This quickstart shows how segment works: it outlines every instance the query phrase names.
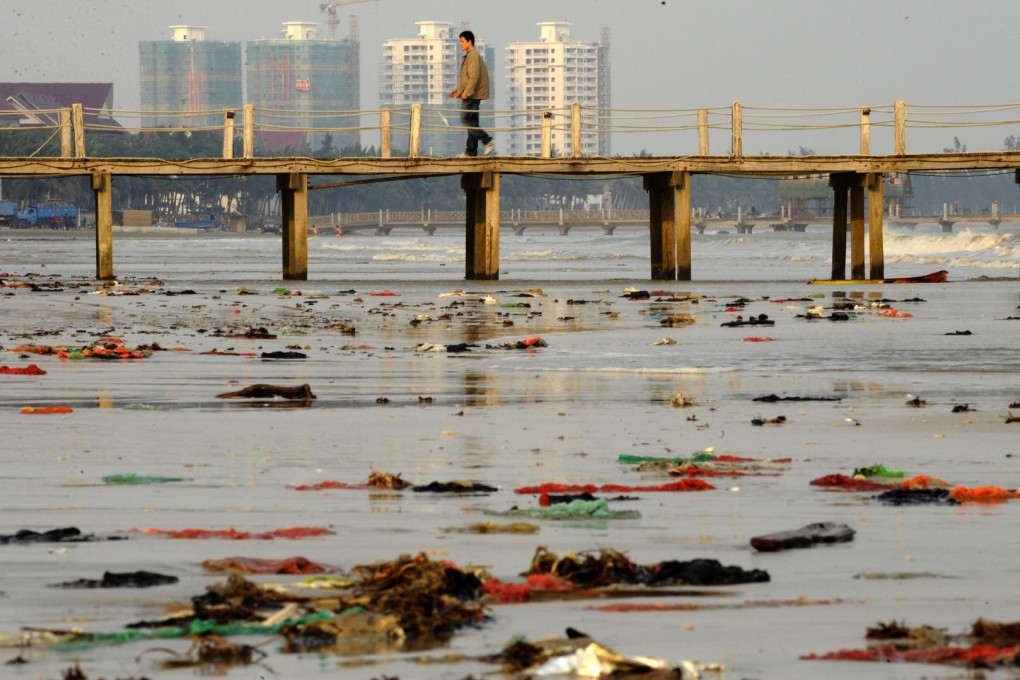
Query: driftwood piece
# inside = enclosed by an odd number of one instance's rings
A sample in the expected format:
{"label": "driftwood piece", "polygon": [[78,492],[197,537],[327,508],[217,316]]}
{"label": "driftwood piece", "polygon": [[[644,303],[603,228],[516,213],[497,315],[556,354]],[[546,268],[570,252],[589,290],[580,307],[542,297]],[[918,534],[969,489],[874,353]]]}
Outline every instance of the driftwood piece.
{"label": "driftwood piece", "polygon": [[281,398],[291,400],[298,400],[309,401],[317,398],[312,392],[310,387],[307,383],[300,386],[290,387],[265,384],[254,384],[237,391],[218,394],[215,398],[249,398],[256,399]]}
{"label": "driftwood piece", "polygon": [[826,543],[847,542],[853,540],[856,531],[845,524],[839,524],[828,522],[810,524],[798,529],[780,532],[751,538],[750,545],[759,551],[776,551],[785,549],[810,547],[817,543]]}

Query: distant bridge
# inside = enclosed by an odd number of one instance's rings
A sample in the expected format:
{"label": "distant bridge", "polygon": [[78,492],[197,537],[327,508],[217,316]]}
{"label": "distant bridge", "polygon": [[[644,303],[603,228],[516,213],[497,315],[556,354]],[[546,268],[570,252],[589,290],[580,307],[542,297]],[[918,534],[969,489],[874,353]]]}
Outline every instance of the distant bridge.
{"label": "distant bridge", "polygon": [[[372,233],[376,235],[389,235],[395,230],[421,231],[432,236],[439,228],[463,230],[467,221],[464,211],[443,211],[423,209],[419,211],[380,211],[309,216],[309,228],[323,231],[340,229],[342,234]],[[561,235],[567,235],[574,228],[597,228],[612,236],[619,227],[648,228],[651,212],[641,209],[617,210],[606,209],[588,210],[533,210],[516,209],[500,212],[500,228],[508,227],[519,237],[528,229],[554,229]],[[695,210],[690,225],[702,235],[706,230],[729,228],[740,234],[750,234],[756,228],[770,228],[776,232],[786,231],[803,232],[811,225],[832,227],[832,216],[745,216],[741,214],[733,218],[712,218],[701,216]],[[997,229],[1001,223],[1020,223],[1020,214],[1002,214],[994,210],[984,215],[955,215],[947,213],[941,216],[887,216],[887,221],[892,226],[915,228],[919,224],[938,223],[942,232],[950,233],[956,223],[986,223]]]}

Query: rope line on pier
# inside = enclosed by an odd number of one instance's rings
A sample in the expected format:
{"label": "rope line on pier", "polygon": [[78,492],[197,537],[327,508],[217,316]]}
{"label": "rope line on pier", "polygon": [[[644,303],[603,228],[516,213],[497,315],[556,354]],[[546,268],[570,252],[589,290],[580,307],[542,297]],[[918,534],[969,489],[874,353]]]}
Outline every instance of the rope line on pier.
{"label": "rope line on pier", "polygon": [[[1016,126],[1020,130],[1020,103],[930,104],[898,101],[894,104],[830,107],[785,107],[745,105],[735,101],[731,106],[666,109],[655,108],[553,107],[544,110],[482,109],[482,126],[496,135],[516,137],[522,145],[535,145],[543,128],[555,136],[558,148],[579,138],[589,157],[591,145],[604,136],[654,134],[702,135],[712,132],[716,136],[728,131],[736,137],[745,133],[781,134],[851,130],[867,126],[876,130],[896,129],[898,144],[912,130],[994,130]],[[68,109],[43,109],[28,111],[0,111],[0,131],[4,134],[51,132],[32,156],[51,150],[58,134],[66,147],[66,126],[82,127],[77,133],[130,133],[150,135],[188,133],[218,134],[232,126],[235,137],[252,130],[255,135],[296,134],[371,136],[395,135],[401,144],[419,132],[436,137],[464,135],[458,104],[368,109],[308,109],[245,106],[229,109],[155,111],[78,107],[83,119],[72,120]],[[556,154],[571,153],[571,149],[556,148]],[[168,125],[161,123],[171,119],[184,124]]]}

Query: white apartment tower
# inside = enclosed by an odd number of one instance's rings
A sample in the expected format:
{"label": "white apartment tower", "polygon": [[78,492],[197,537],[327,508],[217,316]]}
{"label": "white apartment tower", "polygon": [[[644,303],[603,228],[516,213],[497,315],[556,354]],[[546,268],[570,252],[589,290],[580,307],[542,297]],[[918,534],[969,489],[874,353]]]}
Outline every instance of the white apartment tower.
{"label": "white apartment tower", "polygon": [[[419,103],[422,107],[420,150],[423,155],[439,157],[456,155],[464,150],[465,133],[459,118],[459,101],[449,97],[449,92],[457,87],[462,54],[459,45],[459,34],[462,28],[456,28],[453,23],[438,21],[418,21],[418,37],[390,39],[384,42],[380,76],[380,108],[391,110],[391,123],[395,131],[394,146],[400,145],[396,131],[408,125],[411,105]],[[493,51],[485,46],[484,41],[478,40],[476,45],[491,72]],[[491,99],[482,104],[483,118],[486,109],[492,110]]]}
{"label": "white apartment tower", "polygon": [[508,83],[508,105],[511,117],[508,151],[511,156],[538,156],[541,152],[541,131],[543,114],[548,111],[552,113],[553,124],[551,138],[554,155],[569,155],[571,151],[570,109],[575,102],[582,106],[582,154],[588,156],[610,156],[610,136],[604,124],[608,118],[610,84],[609,45],[608,30],[604,29],[599,43],[575,41],[569,36],[572,24],[564,22],[540,22],[540,39],[533,42],[519,42],[508,45],[506,56],[506,75]]}

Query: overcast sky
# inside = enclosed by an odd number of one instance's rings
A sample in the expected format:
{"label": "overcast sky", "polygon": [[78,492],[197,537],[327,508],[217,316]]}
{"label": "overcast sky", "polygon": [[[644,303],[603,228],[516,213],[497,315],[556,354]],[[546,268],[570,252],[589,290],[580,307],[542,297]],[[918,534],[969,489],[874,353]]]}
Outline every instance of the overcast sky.
{"label": "overcast sky", "polygon": [[[688,109],[726,107],[738,100],[746,107],[810,108],[889,107],[899,98],[910,105],[981,105],[1020,102],[1017,67],[1020,62],[1020,0],[854,0],[512,0],[375,0],[339,8],[341,36],[345,36],[350,12],[360,17],[362,60],[362,109],[378,108],[378,65],[383,39],[416,36],[416,20],[469,22],[476,35],[496,48],[496,107],[503,105],[502,45],[537,38],[539,21],[572,21],[572,37],[596,42],[604,25],[611,30],[612,107],[634,109]],[[327,25],[316,0],[2,0],[0,81],[114,82],[114,109],[139,109],[138,41],[169,39],[172,24],[206,25],[208,40],[242,41],[278,37],[283,21],[317,21]],[[745,153],[784,153],[804,145],[820,153],[857,153],[856,131],[745,134]],[[1020,123],[996,127],[908,131],[908,152],[939,151],[956,137],[971,150],[999,150],[1006,135],[1020,135]],[[616,135],[612,150],[623,155],[645,150],[657,155],[678,155],[697,152],[697,137],[691,133]],[[891,130],[872,130],[874,153],[891,153]],[[728,134],[712,131],[712,153],[728,153]],[[994,120],[1020,119],[1017,111],[1006,111]]]}

